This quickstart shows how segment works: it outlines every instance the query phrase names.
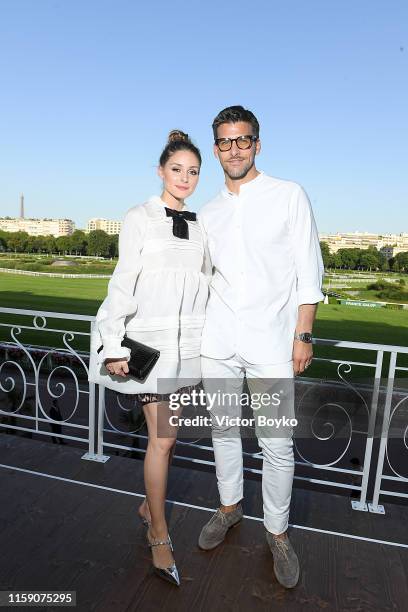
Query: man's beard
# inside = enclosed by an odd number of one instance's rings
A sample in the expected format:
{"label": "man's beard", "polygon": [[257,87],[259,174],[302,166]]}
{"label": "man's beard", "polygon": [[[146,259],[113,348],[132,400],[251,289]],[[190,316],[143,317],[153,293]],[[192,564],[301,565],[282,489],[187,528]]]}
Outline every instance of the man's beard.
{"label": "man's beard", "polygon": [[223,168],[228,177],[232,180],[239,180],[244,178],[254,165],[254,158],[248,161],[247,163],[240,167],[231,166],[227,163],[223,164]]}

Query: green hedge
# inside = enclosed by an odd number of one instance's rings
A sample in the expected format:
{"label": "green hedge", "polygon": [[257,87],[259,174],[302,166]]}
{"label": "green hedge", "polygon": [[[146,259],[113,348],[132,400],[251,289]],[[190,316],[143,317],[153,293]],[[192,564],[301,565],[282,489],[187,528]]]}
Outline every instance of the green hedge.
{"label": "green hedge", "polygon": [[403,309],[403,305],[401,304],[395,304],[389,303],[384,306],[384,307],[388,309],[395,310],[401,310]]}

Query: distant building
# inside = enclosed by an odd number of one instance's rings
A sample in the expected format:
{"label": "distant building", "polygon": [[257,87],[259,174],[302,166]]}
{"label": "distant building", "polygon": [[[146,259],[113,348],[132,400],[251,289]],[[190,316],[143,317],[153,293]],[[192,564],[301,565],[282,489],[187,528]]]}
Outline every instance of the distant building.
{"label": "distant building", "polygon": [[374,247],[380,251],[389,259],[399,253],[408,251],[408,233],[394,234],[376,234],[365,232],[355,232],[351,233],[319,234],[319,240],[328,243],[330,253],[335,253],[340,249],[354,248],[367,249],[370,247]]}
{"label": "distant building", "polygon": [[20,194],[20,216],[16,218],[8,217],[4,217],[0,218],[0,230],[7,232],[25,232],[32,236],[52,236],[57,237],[71,235],[75,230],[75,223],[69,219],[51,219],[25,218],[24,195]]}
{"label": "distant building", "polygon": [[55,237],[71,235],[75,230],[75,223],[69,219],[32,219],[18,217],[20,218],[0,218],[0,230],[8,232],[16,232],[20,231],[25,232],[32,236],[49,236],[51,235]]}
{"label": "distant building", "polygon": [[396,256],[399,253],[408,251],[408,244],[405,246],[394,246],[390,245],[384,246],[379,249],[385,256],[387,260],[391,258]]}
{"label": "distant building", "polygon": [[119,234],[122,226],[122,221],[114,220],[109,220],[102,218],[93,218],[88,221],[87,229],[87,233],[96,230],[101,230],[105,231],[109,235]]}

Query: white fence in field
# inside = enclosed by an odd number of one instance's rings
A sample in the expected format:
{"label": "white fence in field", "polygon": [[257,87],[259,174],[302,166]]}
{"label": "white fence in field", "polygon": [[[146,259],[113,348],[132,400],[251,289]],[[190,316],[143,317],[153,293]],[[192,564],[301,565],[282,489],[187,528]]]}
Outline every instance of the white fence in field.
{"label": "white fence in field", "polygon": [[21,275],[40,277],[63,278],[100,278],[107,279],[111,278],[111,275],[87,274],[76,274],[56,273],[42,272],[32,271],[20,270],[5,268],[0,268],[0,272]]}

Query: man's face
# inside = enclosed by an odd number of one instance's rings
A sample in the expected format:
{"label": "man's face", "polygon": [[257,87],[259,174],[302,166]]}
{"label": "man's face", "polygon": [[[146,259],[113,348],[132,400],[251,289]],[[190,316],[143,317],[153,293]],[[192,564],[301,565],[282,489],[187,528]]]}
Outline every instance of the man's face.
{"label": "man's face", "polygon": [[[230,179],[235,180],[243,179],[254,166],[255,155],[259,153],[261,147],[259,139],[252,143],[250,148],[246,149],[240,149],[234,141],[230,150],[226,151],[220,151],[217,145],[214,143],[214,154],[219,160],[224,171]],[[253,130],[251,124],[246,122],[238,122],[234,123],[224,123],[219,126],[217,130],[217,138],[229,138],[233,139],[242,136],[253,135]]]}

